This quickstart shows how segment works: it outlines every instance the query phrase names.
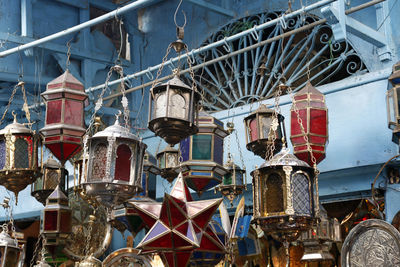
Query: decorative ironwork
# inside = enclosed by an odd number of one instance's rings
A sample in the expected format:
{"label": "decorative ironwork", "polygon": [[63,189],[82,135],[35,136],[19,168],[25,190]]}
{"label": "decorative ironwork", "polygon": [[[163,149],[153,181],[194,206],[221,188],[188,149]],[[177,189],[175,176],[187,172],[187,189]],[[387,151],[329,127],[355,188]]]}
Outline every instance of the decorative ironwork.
{"label": "decorative ironwork", "polygon": [[[335,42],[329,25],[322,24],[306,31],[301,31],[286,38],[277,40],[246,52],[209,65],[196,71],[195,80],[199,89],[204,92],[205,108],[214,111],[222,110],[254,102],[264,98],[269,98],[273,97],[282,76],[286,77],[286,85],[290,86],[296,91],[305,86],[309,74],[311,83],[316,86],[340,80],[357,73],[368,71],[356,52],[348,42]],[[277,36],[283,33],[317,21],[319,18],[310,14],[306,16],[299,16],[260,31],[256,31],[233,42],[226,41],[223,45],[195,56],[191,56],[191,60],[196,65],[219,57]],[[209,37],[203,44],[206,45],[222,39],[257,25],[279,17],[280,12],[272,12],[246,17],[226,25]]]}

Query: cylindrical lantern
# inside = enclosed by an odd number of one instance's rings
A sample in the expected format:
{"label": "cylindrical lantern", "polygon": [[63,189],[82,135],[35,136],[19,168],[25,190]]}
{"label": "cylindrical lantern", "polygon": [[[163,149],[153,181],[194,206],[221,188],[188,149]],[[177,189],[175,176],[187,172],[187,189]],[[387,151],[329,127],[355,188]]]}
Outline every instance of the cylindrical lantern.
{"label": "cylindrical lantern", "polygon": [[265,162],[257,169],[252,172],[253,180],[253,188],[254,222],[262,228],[266,234],[270,234],[277,239],[283,239],[289,241],[295,240],[301,232],[310,228],[315,219],[314,186],[314,170],[305,162],[298,159],[294,156],[290,154],[284,149],[270,160]]}
{"label": "cylindrical lantern", "polygon": [[60,253],[66,242],[69,235],[70,235],[72,228],[71,229],[72,211],[68,205],[68,199],[65,194],[61,190],[58,184],[57,186],[47,199],[46,204],[42,212],[41,223],[41,233],[44,238],[44,244],[49,252],[53,255]]}
{"label": "cylindrical lantern", "polygon": [[3,226],[3,230],[0,234],[0,267],[13,267],[18,266],[20,260],[21,254],[21,249],[18,245],[18,241],[15,239],[11,238],[7,231],[7,225]]}
{"label": "cylindrical lantern", "polygon": [[274,145],[273,155],[277,153],[282,149],[282,145],[285,139],[286,140],[285,136],[284,119],[283,115],[277,114],[277,124],[275,130],[273,125],[274,119],[274,110],[268,108],[263,104],[261,104],[258,109],[253,112],[248,116],[244,119],[246,139],[246,148],[262,158],[266,158],[269,146],[270,147]]}
{"label": "cylindrical lantern", "polygon": [[228,161],[224,166],[227,172],[224,176],[221,184],[216,187],[216,190],[220,191],[222,195],[226,197],[230,200],[231,204],[236,196],[242,194],[246,187],[244,180],[245,170],[242,169],[232,161],[230,155],[228,155]]}
{"label": "cylindrical lantern", "polygon": [[224,123],[210,115],[206,112],[202,110],[199,115],[199,133],[191,136],[181,141],[180,146],[181,156],[183,160],[180,166],[176,169],[177,173],[181,171],[186,184],[200,195],[205,191],[221,183],[223,176],[227,171],[223,166],[223,142],[228,133],[224,128]]}
{"label": "cylindrical lantern", "polygon": [[[314,166],[311,154],[308,148],[308,143],[315,158],[317,164],[325,158],[325,148],[328,141],[328,111],[325,102],[325,96],[308,82],[304,88],[294,95],[294,102],[291,108],[291,134],[290,138],[293,145],[295,155],[301,160],[307,162],[310,166]],[[302,124],[299,124],[299,119],[301,120]],[[308,142],[304,139],[307,138]]]}
{"label": "cylindrical lantern", "polygon": [[34,132],[17,122],[15,114],[14,116],[14,122],[0,131],[0,184],[4,186],[9,190],[15,193],[17,199],[18,195],[18,192],[24,189],[28,185],[35,181],[38,176],[40,176],[40,171],[38,167],[38,148],[39,138]]}
{"label": "cylindrical lantern", "polygon": [[122,203],[141,191],[141,182],[144,152],[147,146],[135,135],[129,132],[127,128],[120,126],[117,118],[115,124],[106,128],[105,130],[97,133],[89,139],[89,155],[87,177],[83,177],[82,185],[87,196],[95,198],[100,203],[106,207],[114,207]]}
{"label": "cylindrical lantern", "polygon": [[387,91],[387,104],[388,122],[388,126],[393,132],[392,141],[399,145],[400,131],[400,113],[399,108],[400,86],[400,61],[393,65],[392,73],[389,79],[393,87]]}
{"label": "cylindrical lantern", "polygon": [[86,131],[84,123],[84,102],[88,95],[84,91],[84,85],[80,82],[67,70],[63,74],[47,84],[47,90],[40,95],[45,99],[46,107],[46,113],[45,126],[39,131],[43,137],[43,144],[61,161],[62,165],[71,157],[81,149],[82,137]]}
{"label": "cylindrical lantern", "polygon": [[148,128],[163,139],[169,144],[173,145],[179,142],[183,139],[197,132],[198,130],[197,126],[198,104],[200,98],[200,94],[192,88],[183,83],[179,78],[176,74],[174,78],[165,83],[157,85],[150,90],[150,107]]}
{"label": "cylindrical lantern", "polygon": [[65,193],[68,188],[68,171],[59,163],[50,156],[49,159],[43,164],[42,171],[42,176],[37,179],[32,185],[31,195],[35,197],[37,201],[41,202],[44,206],[46,203],[46,201],[49,195],[53,192],[57,185],[59,185],[61,190]]}
{"label": "cylindrical lantern", "polygon": [[172,183],[175,178],[176,178],[178,174],[175,170],[175,169],[179,164],[179,151],[169,144],[163,151],[159,152],[156,156],[157,156],[158,166],[160,170],[160,175],[169,182]]}

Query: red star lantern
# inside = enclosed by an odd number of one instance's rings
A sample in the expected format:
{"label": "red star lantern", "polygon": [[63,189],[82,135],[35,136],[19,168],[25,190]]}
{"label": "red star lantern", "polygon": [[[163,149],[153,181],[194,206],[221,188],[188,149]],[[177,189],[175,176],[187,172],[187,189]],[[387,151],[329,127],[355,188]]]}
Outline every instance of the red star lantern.
{"label": "red star lantern", "polygon": [[180,173],[170,194],[166,194],[162,203],[150,203],[130,202],[135,208],[146,224],[151,228],[138,246],[144,253],[157,251],[164,260],[164,262],[167,266],[182,267],[187,266],[191,255],[193,251],[198,248],[220,250],[221,248],[214,237],[216,236],[208,226],[212,216],[221,203],[222,199],[217,199],[194,201],[187,187],[183,181],[182,175]]}

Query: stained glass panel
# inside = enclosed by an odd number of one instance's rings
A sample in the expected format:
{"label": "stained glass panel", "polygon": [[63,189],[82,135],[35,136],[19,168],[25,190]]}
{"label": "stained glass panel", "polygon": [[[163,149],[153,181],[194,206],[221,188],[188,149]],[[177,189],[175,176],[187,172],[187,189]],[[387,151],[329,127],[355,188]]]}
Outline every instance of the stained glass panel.
{"label": "stained glass panel", "polygon": [[6,159],[6,149],[5,142],[4,140],[0,140],[0,169],[3,169],[5,165]]}
{"label": "stained glass panel", "polygon": [[90,178],[90,180],[95,181],[100,181],[106,178],[105,176],[106,172],[106,167],[107,155],[106,157],[107,150],[107,146],[104,144],[99,144],[95,147],[93,155],[92,174]]}
{"label": "stained glass panel", "polygon": [[294,210],[296,214],[307,215],[311,215],[310,197],[309,186],[309,182],[307,178],[304,174],[300,173],[295,173],[292,177],[292,183],[291,187],[293,198],[293,204]]}
{"label": "stained glass panel", "polygon": [[263,201],[265,201],[266,205],[267,213],[282,212],[284,211],[284,200],[283,187],[283,183],[282,179],[280,175],[276,173],[271,173],[267,178],[265,186],[266,186],[266,188]]}
{"label": "stained glass panel", "polygon": [[17,139],[15,143],[15,150],[14,155],[15,159],[15,168],[29,168],[29,161],[28,144],[25,140],[21,138],[17,138]]}
{"label": "stained glass panel", "polygon": [[62,100],[57,100],[53,101],[49,101],[47,104],[46,123],[47,124],[60,123],[61,121],[61,120]]}
{"label": "stained glass panel", "polygon": [[183,161],[187,161],[189,160],[190,148],[190,141],[191,137],[187,137],[189,138],[183,139],[180,143],[180,150]]}
{"label": "stained glass panel", "polygon": [[192,159],[197,160],[211,160],[211,153],[212,135],[193,135],[192,138],[193,138],[192,151]]}
{"label": "stained glass panel", "polygon": [[82,126],[82,121],[83,103],[79,101],[69,100],[65,100],[64,120],[64,123],[78,126]]}
{"label": "stained glass panel", "polygon": [[131,164],[131,156],[132,154],[130,149],[127,145],[123,144],[122,144],[118,146],[117,150],[117,154],[115,172],[115,180],[120,180],[129,182],[130,180]]}
{"label": "stained glass panel", "polygon": [[222,165],[223,163],[223,139],[217,136],[214,136],[214,161]]}
{"label": "stained glass panel", "polygon": [[256,118],[252,119],[254,120],[251,120],[249,124],[250,132],[249,131],[250,142],[254,141],[258,139],[258,127]]}
{"label": "stained glass panel", "polygon": [[44,219],[45,217],[44,226],[44,230],[47,231],[53,231],[57,230],[57,223],[58,215],[57,211],[53,210],[49,210],[51,211],[45,211],[45,214]]}

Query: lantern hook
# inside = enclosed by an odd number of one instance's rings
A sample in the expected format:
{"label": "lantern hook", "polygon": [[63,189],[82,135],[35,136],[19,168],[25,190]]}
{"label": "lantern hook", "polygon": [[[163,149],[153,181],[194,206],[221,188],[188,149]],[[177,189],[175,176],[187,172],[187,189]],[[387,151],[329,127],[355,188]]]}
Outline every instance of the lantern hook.
{"label": "lantern hook", "polygon": [[176,26],[178,29],[181,28],[183,29],[186,25],[187,21],[185,12],[182,9],[182,11],[184,18],[184,24],[181,26],[178,25],[176,19],[178,11],[181,5],[183,0],[180,0],[179,4],[178,5],[174,14],[174,22]]}
{"label": "lantern hook", "polygon": [[115,125],[119,125],[119,118],[122,114],[122,113],[119,109],[117,114],[115,114],[116,119],[115,124]]}
{"label": "lantern hook", "polygon": [[18,122],[17,121],[17,115],[15,111],[13,109],[12,114],[13,118],[14,116],[14,123]]}

